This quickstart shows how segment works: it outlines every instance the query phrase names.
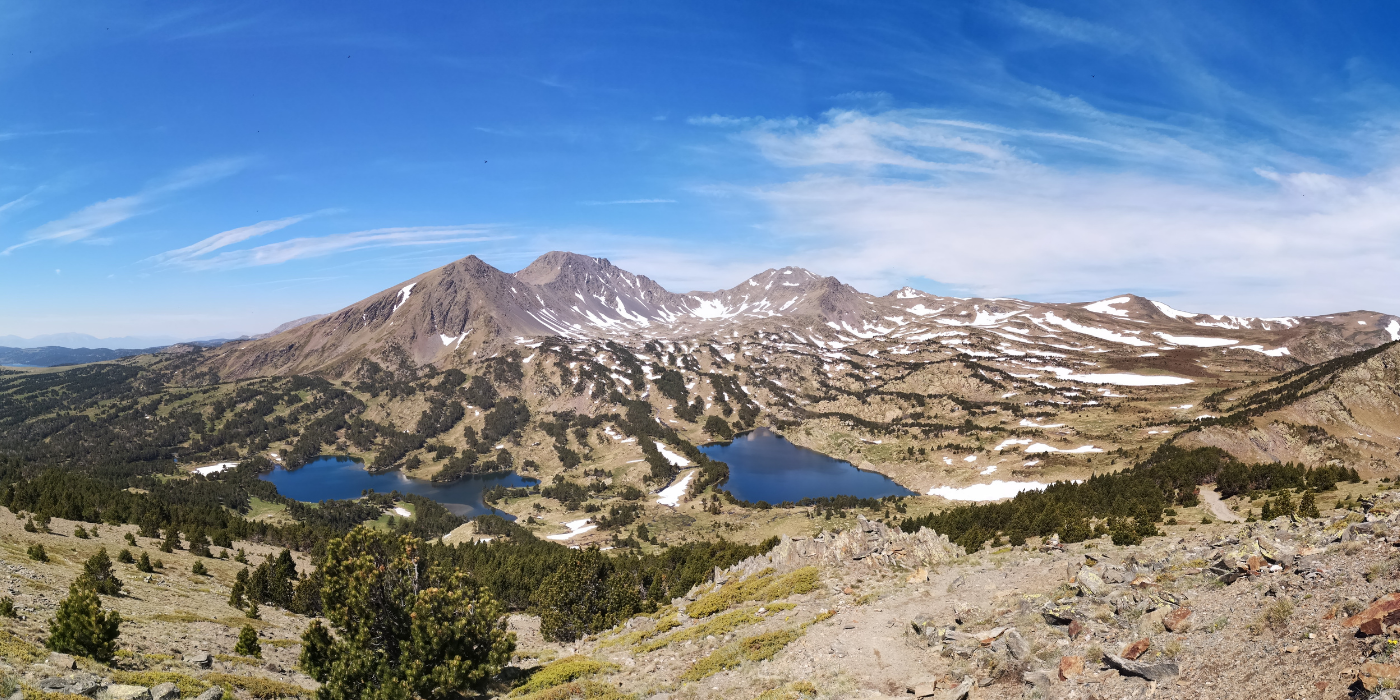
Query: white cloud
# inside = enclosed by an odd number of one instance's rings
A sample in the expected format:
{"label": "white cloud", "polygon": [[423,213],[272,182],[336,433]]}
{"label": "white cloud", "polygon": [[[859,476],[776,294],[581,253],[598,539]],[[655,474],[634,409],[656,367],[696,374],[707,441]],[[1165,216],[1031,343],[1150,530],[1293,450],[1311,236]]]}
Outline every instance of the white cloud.
{"label": "white cloud", "polygon": [[90,205],[59,219],[49,222],[29,231],[25,240],[0,251],[0,255],[8,255],[19,249],[45,242],[69,243],[84,240],[105,229],[144,213],[154,202],[167,195],[232,175],[247,165],[245,160],[230,159],[206,162],[177,172],[166,178],[155,182],[133,195],[105,200]]}
{"label": "white cloud", "polygon": [[1400,185],[1400,167],[1350,177],[1312,172],[1277,172],[1285,158],[1271,158],[1156,125],[1109,117],[1084,122],[1077,133],[1059,133],[947,120],[929,112],[899,111],[871,114],[837,110],[814,124],[762,123],[742,135],[771,162],[791,168],[799,177],[747,191],[770,208],[774,219],[769,228],[785,239],[804,266],[856,283],[866,280],[890,289],[918,276],[964,287],[986,296],[1060,297],[1085,290],[1176,290],[1165,297],[1188,307],[1263,315],[1320,313],[1366,306],[1400,310],[1400,288],[1377,283],[1400,269],[1400,209],[1392,205]]}
{"label": "white cloud", "polygon": [[[491,228],[468,226],[439,226],[435,227],[402,227],[377,229],[316,237],[298,238],[242,250],[226,251],[213,256],[191,255],[176,256],[181,251],[171,251],[162,255],[187,268],[199,270],[220,270],[279,264],[299,259],[315,258],[338,253],[375,248],[410,246],[424,246],[499,240],[506,236],[492,235]],[[243,240],[262,233],[254,232],[242,236]],[[245,227],[252,230],[260,225]],[[279,222],[262,222],[271,225]],[[233,229],[229,234],[243,229]]]}
{"label": "white cloud", "polygon": [[334,210],[325,211],[260,222],[252,225],[237,228],[222,232],[186,247],[166,252],[152,258],[151,261],[163,264],[189,264],[197,259],[214,251],[246,240],[282,229],[320,214],[329,213]]}

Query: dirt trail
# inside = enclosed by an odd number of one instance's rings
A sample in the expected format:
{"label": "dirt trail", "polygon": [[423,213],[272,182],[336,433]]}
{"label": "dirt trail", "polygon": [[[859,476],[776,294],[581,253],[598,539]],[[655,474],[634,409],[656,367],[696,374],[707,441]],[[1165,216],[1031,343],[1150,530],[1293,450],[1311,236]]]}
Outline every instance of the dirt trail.
{"label": "dirt trail", "polygon": [[1200,487],[1200,495],[1202,499],[1207,505],[1213,516],[1222,521],[1227,522],[1239,522],[1241,518],[1222,502],[1219,495],[1212,487],[1205,486]]}

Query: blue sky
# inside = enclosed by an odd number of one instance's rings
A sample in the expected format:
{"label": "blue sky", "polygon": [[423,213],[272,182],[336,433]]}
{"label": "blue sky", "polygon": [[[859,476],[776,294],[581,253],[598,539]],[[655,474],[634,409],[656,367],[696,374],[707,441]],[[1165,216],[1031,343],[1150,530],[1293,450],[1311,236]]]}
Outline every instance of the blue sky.
{"label": "blue sky", "polygon": [[406,8],[379,3],[6,4],[0,8],[0,234],[0,336],[71,332],[201,337],[260,332],[293,317],[334,310],[427,269],[473,253],[509,272],[553,248],[601,256],[678,291],[727,287],[767,267],[794,263],[880,294],[908,283],[937,293],[1087,301],[1130,290],[1195,311],[1259,315],[1310,314],[1358,308],[1400,312],[1400,173],[1397,162],[1400,9],[1389,3],[881,3],[438,3]]}

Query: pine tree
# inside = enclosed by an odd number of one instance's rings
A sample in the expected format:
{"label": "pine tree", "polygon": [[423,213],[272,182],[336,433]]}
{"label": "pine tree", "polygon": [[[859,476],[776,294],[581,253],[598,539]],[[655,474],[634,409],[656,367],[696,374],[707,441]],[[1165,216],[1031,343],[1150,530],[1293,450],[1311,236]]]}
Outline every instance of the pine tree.
{"label": "pine tree", "polygon": [[103,612],[97,593],[75,583],[70,589],[68,597],[61,601],[55,617],[50,622],[50,635],[44,644],[50,649],[58,652],[86,656],[105,663],[114,658],[121,617],[117,611]]}
{"label": "pine tree", "polygon": [[1298,516],[1306,518],[1315,518],[1322,517],[1316,504],[1316,498],[1314,492],[1308,491],[1303,496],[1300,503],[1298,511]]}
{"label": "pine tree", "polygon": [[248,619],[260,619],[260,612],[259,605],[256,599],[251,600],[245,614]]}
{"label": "pine tree", "polygon": [[75,580],[75,585],[87,588],[101,594],[113,596],[119,595],[123,584],[116,576],[112,569],[112,562],[104,546],[84,563],[84,572]]}
{"label": "pine tree", "polygon": [[166,536],[160,548],[162,552],[170,553],[174,550],[182,548],[179,530],[172,526],[167,528],[166,532]]}
{"label": "pine tree", "polygon": [[240,632],[237,642],[234,649],[235,653],[245,656],[249,656],[257,658],[261,658],[261,648],[255,629],[250,625],[245,625]]}
{"label": "pine tree", "polygon": [[138,560],[136,566],[137,570],[146,573],[152,573],[154,569],[149,556],[149,554],[143,551]]}
{"label": "pine tree", "polygon": [[304,667],[324,682],[319,695],[327,700],[387,700],[391,698],[452,696],[479,687],[502,669],[514,650],[514,637],[503,628],[503,608],[487,593],[470,584],[461,573],[431,568],[421,557],[421,540],[358,527],[341,539],[331,540],[326,547],[321,596],[326,615],[336,630],[336,638],[327,645],[324,628],[313,624],[304,635]]}
{"label": "pine tree", "polygon": [[28,557],[32,560],[41,562],[42,563],[46,563],[50,560],[42,543],[40,543],[30,544],[27,550]]}
{"label": "pine tree", "polygon": [[126,564],[131,564],[135,563],[135,560],[128,548],[122,548],[117,556],[117,561]]}
{"label": "pine tree", "polygon": [[208,570],[202,561],[195,561],[192,567],[192,574],[203,576],[208,575]]}
{"label": "pine tree", "polygon": [[310,676],[320,682],[325,682],[330,671],[332,639],[329,633],[319,620],[314,620],[302,636],[302,650],[299,660],[300,667]]}
{"label": "pine tree", "polygon": [[239,570],[231,590],[229,601],[229,605],[237,609],[242,610],[245,605],[245,594],[248,577],[248,570],[245,568]]}

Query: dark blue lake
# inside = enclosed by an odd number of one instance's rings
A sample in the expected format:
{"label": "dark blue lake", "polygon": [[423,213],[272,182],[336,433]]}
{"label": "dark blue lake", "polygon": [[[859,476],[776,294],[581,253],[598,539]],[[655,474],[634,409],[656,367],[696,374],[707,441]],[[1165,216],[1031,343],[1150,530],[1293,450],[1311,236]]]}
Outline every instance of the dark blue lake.
{"label": "dark blue lake", "polygon": [[724,487],[737,497],[750,502],[765,501],[771,504],[800,501],[804,498],[845,495],[867,498],[877,498],[892,495],[917,495],[884,475],[858,469],[850,463],[795,445],[766,428],[758,428],[735,438],[732,443],[701,446],[700,450],[713,460],[725,462],[729,466],[730,476]]}
{"label": "dark blue lake", "polygon": [[368,488],[380,493],[398,492],[424,496],[440,503],[453,513],[468,518],[493,512],[510,520],[515,519],[502,511],[494,511],[483,503],[482,494],[495,486],[522,487],[538,483],[511,472],[466,476],[454,482],[440,484],[425,480],[411,479],[397,471],[375,474],[366,471],[363,462],[346,457],[323,456],[298,469],[290,470],[280,467],[260,477],[275,484],[280,494],[296,500],[310,502],[356,499]]}

